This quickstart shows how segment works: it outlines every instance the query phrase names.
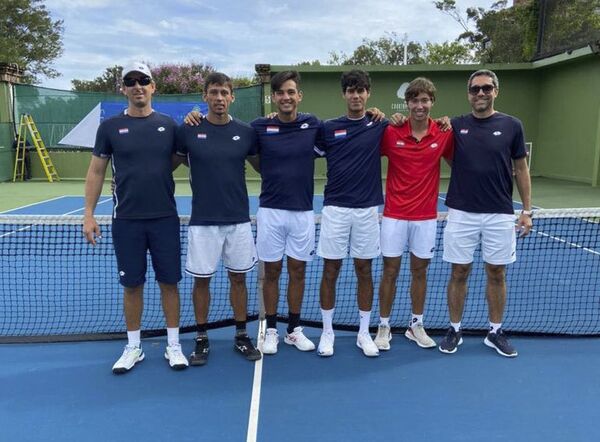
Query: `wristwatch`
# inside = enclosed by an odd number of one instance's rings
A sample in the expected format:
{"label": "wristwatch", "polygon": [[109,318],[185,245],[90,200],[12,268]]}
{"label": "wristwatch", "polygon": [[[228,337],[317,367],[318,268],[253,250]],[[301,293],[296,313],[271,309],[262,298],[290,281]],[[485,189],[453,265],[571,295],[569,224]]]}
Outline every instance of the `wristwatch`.
{"label": "wristwatch", "polygon": [[525,215],[531,217],[533,216],[533,211],[531,210],[522,210],[521,213],[521,215]]}

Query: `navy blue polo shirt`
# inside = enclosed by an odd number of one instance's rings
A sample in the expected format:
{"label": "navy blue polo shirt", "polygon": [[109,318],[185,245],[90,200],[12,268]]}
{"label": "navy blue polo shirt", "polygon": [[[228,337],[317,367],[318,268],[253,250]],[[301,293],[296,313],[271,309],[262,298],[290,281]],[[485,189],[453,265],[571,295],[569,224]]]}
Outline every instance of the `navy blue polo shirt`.
{"label": "navy blue polo shirt", "polygon": [[297,211],[313,210],[314,181],[314,150],[316,142],[322,128],[322,121],[310,114],[299,113],[295,121],[291,122],[282,122],[277,118],[260,118],[250,123],[258,135],[261,175],[262,181],[260,199],[260,207]]}
{"label": "navy blue polo shirt", "polygon": [[376,206],[383,204],[381,173],[380,145],[385,128],[388,124],[387,120],[376,122],[372,121],[366,116],[356,120],[344,116],[324,122],[324,141],[320,148],[325,151],[327,163],[327,181],[324,192],[324,205],[331,205],[350,208],[364,208]]}
{"label": "navy blue polo shirt", "polygon": [[247,156],[255,155],[257,151],[257,140],[255,130],[249,125],[234,118],[225,125],[214,125],[204,118],[199,126],[181,125],[177,131],[177,154],[188,157],[190,172],[190,182],[192,190],[192,211],[190,225],[225,225],[249,222],[249,205],[245,177],[245,161]]}
{"label": "navy blue polo shirt", "polygon": [[470,114],[451,119],[455,140],[455,149],[450,182],[446,202],[447,207],[474,213],[514,213],[512,198],[513,187],[512,160],[525,157],[526,153],[522,123],[516,117],[497,112],[487,118],[479,119]]}
{"label": "navy blue polo shirt", "polygon": [[173,119],[156,111],[146,117],[133,117],[123,114],[106,119],[100,125],[97,132],[93,155],[103,158],[110,158],[115,182],[113,217],[127,219],[148,219],[177,215],[174,193],[175,186],[172,174],[172,156],[175,152],[176,129],[177,125]]}

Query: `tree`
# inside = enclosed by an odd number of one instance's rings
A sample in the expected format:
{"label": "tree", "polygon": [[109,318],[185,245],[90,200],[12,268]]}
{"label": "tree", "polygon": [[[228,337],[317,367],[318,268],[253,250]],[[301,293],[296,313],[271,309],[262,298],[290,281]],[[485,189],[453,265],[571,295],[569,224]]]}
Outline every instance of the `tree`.
{"label": "tree", "polygon": [[[350,56],[342,52],[338,54],[335,51],[330,53],[329,64],[348,65],[399,65],[404,64],[404,43],[394,31],[377,40],[363,39],[362,44],[357,47]],[[422,47],[419,43],[412,41],[407,43],[407,64],[416,64],[423,63],[422,53]]]}
{"label": "tree", "polygon": [[30,83],[38,83],[42,75],[53,79],[61,74],[51,66],[53,61],[61,55],[63,50],[62,42],[63,24],[62,19],[53,21],[42,0],[1,0],[0,5],[0,62],[16,63],[26,71],[24,81]]}
{"label": "tree", "polygon": [[[157,93],[164,94],[181,94],[202,93],[206,76],[216,70],[210,65],[196,62],[192,62],[188,64],[161,64],[157,66],[148,63],[154,80],[156,84]],[[76,91],[101,92],[119,92],[121,85],[122,71],[123,67],[115,65],[106,69],[102,75],[92,80],[82,80],[76,79],[72,80],[72,89]],[[237,76],[232,78],[234,87],[244,87],[259,83],[259,78]]]}
{"label": "tree", "polygon": [[455,41],[451,42],[436,43],[426,42],[423,51],[424,64],[462,64],[474,62],[473,51],[473,46],[469,44],[465,44]]}
{"label": "tree", "polygon": [[106,68],[104,73],[101,76],[97,77],[93,80],[81,80],[75,79],[71,81],[73,91],[98,92],[110,92],[115,93],[119,92],[121,83],[122,67],[116,65],[112,67]]}
{"label": "tree", "polygon": [[[484,63],[504,63],[529,61],[534,54],[537,30],[538,14],[538,0],[534,0],[507,8],[508,0],[500,0],[491,5],[489,10],[479,7],[467,7],[465,16],[456,5],[455,0],[442,0],[433,2],[436,8],[453,18],[463,28],[464,32],[458,36],[457,41],[466,41],[475,49],[475,59]],[[471,23],[475,26],[475,31],[471,27]]]}
{"label": "tree", "polygon": [[157,86],[157,92],[161,94],[180,94],[199,93],[203,92],[204,80],[207,74],[216,71],[211,65],[194,62],[187,64],[162,64],[155,67],[150,66],[152,74]]}

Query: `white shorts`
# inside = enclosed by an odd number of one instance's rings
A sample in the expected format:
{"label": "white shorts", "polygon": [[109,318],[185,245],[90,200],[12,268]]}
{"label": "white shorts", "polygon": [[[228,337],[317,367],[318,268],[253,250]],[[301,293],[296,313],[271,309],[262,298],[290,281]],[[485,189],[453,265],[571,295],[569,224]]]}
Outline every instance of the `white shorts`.
{"label": "white shorts", "polygon": [[276,262],[281,260],[284,254],[292,258],[302,261],[312,261],[315,250],[315,223],[313,211],[294,211],[269,208],[259,208],[256,216],[257,222],[257,237],[256,246],[259,259],[265,262]]}
{"label": "white shorts", "polygon": [[224,266],[231,272],[240,273],[246,273],[253,269],[257,261],[255,245],[250,222],[238,224],[201,226],[188,226],[188,246],[186,266],[185,272],[196,277],[209,277],[216,273],[219,261],[222,257]]}
{"label": "white shorts", "polygon": [[397,257],[401,256],[408,246],[408,250],[417,257],[423,259],[431,259],[434,255],[436,237],[437,219],[425,220],[401,220],[387,217],[383,217],[381,227],[381,249],[383,257]]}
{"label": "white shorts", "polygon": [[347,208],[327,205],[323,208],[322,212],[320,236],[317,251],[318,256],[328,259],[342,259],[346,257],[349,249],[351,257],[361,259],[372,259],[380,255],[380,231],[378,210],[377,206],[366,208]]}
{"label": "white shorts", "polygon": [[493,265],[505,265],[515,262],[516,258],[515,216],[511,214],[495,214],[471,213],[449,208],[448,215],[448,221],[444,231],[444,243],[443,260],[454,264],[468,264],[473,262],[473,253],[481,240],[483,261]]}

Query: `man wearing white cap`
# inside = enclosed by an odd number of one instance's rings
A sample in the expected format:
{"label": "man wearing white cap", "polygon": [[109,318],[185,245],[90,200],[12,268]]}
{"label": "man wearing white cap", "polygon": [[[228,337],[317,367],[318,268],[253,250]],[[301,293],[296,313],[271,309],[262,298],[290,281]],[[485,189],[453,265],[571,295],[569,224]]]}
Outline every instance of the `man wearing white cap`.
{"label": "man wearing white cap", "polygon": [[124,309],[128,340],[123,353],[113,367],[113,374],[125,373],[145,358],[140,341],[140,334],[147,255],[149,250],[161,293],[162,303],[167,325],[168,344],[164,355],[173,369],[182,369],[188,367],[188,362],[182,352],[179,342],[179,296],[177,284],[181,278],[180,243],[179,222],[175,202],[172,169],[177,124],[169,117],[153,111],[151,102],[155,87],[150,69],[144,63],[134,62],[123,68],[122,92],[128,99],[128,106],[125,112],[105,120],[99,126],[85,187],[85,210],[83,232],[88,242],[94,246],[101,233],[93,214],[102,189],[108,162],[111,160],[114,180],[112,232],[120,282],[124,288]]}

